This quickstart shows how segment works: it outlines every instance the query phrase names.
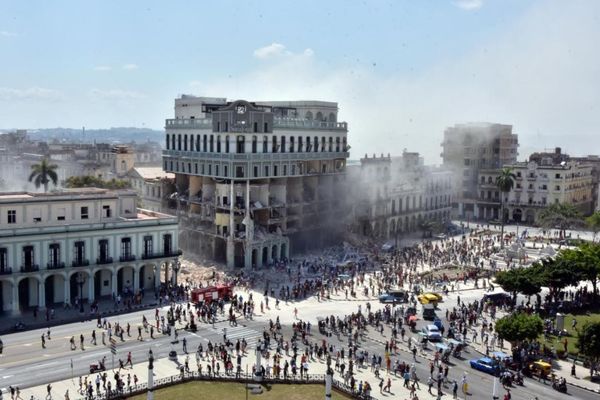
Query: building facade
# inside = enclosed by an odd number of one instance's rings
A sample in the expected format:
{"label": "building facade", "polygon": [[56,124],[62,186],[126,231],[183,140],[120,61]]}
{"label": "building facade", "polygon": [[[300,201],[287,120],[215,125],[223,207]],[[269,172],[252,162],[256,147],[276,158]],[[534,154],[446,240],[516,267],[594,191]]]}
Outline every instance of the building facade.
{"label": "building facade", "polygon": [[136,190],[140,199],[142,208],[152,211],[163,211],[167,206],[167,194],[173,193],[173,189],[175,175],[164,171],[161,167],[136,167],[130,170],[126,178],[130,183],[132,188]]}
{"label": "building facade", "polygon": [[404,152],[400,157],[365,155],[359,164],[348,167],[348,181],[349,193],[353,192],[357,195],[353,200],[353,230],[359,234],[382,240],[392,239],[407,233],[420,230],[425,222],[432,222],[442,225],[450,220],[452,199],[452,173],[445,169],[424,165],[418,153]]}
{"label": "building facade", "polygon": [[337,103],[315,101],[266,102],[228,101],[223,98],[184,96],[175,100],[175,118],[166,120],[166,149],[163,153],[163,169],[175,175],[176,207],[182,221],[183,247],[224,262],[231,267],[258,267],[289,256],[290,249],[299,250],[323,244],[335,237],[334,233],[344,227],[338,222],[344,215],[340,203],[338,188],[342,185],[348,152],[346,122],[337,122]]}
{"label": "building facade", "polygon": [[50,194],[18,192],[0,194],[0,310],[18,313],[24,309],[37,306],[41,309],[55,305],[72,304],[76,298],[86,300],[90,303],[103,296],[124,295],[133,295],[143,289],[153,289],[160,284],[161,271],[168,280],[170,269],[176,268],[179,254],[177,219],[172,216],[136,208],[137,196],[133,190],[108,191],[103,189],[90,188],[67,190]]}
{"label": "building facade", "polygon": [[590,214],[593,210],[593,189],[592,166],[575,162],[563,162],[558,165],[539,165],[535,162],[514,164],[509,166],[513,171],[516,177],[515,185],[507,197],[507,208],[509,218],[516,222],[525,222],[531,224],[535,222],[540,211],[550,204],[558,203],[574,205],[584,216]]}
{"label": "building facade", "polygon": [[516,163],[518,154],[518,135],[512,133],[512,125],[485,123],[467,123],[465,124],[458,124],[445,130],[442,144],[443,150],[441,154],[444,167],[450,169],[454,175],[455,200],[453,205],[455,216],[466,219],[481,218],[477,204],[480,193],[478,186],[480,177],[478,172],[482,169],[499,169],[505,165]]}

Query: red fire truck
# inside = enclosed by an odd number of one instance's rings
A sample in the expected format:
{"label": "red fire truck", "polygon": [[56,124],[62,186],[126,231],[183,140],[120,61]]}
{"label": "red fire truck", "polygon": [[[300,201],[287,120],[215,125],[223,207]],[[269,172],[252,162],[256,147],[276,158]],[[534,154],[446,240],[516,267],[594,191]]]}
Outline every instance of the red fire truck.
{"label": "red fire truck", "polygon": [[228,300],[233,296],[233,285],[219,284],[219,285],[193,289],[191,293],[191,297],[192,303],[197,304],[203,302],[209,305],[212,301],[221,300],[219,299]]}

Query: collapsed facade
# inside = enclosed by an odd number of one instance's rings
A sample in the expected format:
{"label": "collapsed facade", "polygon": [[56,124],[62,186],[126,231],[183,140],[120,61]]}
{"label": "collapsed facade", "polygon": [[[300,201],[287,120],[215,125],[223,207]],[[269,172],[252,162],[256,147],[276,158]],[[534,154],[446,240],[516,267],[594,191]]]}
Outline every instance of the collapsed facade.
{"label": "collapsed facade", "polygon": [[291,247],[296,251],[333,242],[344,227],[345,208],[340,197],[348,155],[347,123],[337,121],[338,103],[317,101],[251,102],[241,100],[229,102],[224,98],[197,97],[185,95],[175,100],[175,119],[166,119],[166,140],[163,155],[163,169],[175,175],[175,192],[171,196],[171,203],[180,217],[182,236],[182,247],[227,263],[229,267],[258,267],[289,256]]}

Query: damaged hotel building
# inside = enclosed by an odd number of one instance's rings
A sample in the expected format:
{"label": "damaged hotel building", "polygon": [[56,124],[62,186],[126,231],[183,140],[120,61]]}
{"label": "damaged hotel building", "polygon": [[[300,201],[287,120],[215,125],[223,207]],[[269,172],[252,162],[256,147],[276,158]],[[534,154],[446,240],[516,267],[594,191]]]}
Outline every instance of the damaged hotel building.
{"label": "damaged hotel building", "polygon": [[335,240],[344,228],[342,221],[347,215],[342,206],[346,161],[348,157],[347,123],[337,121],[338,105],[332,102],[310,101],[249,102],[240,100],[229,103],[225,98],[198,97],[185,95],[175,100],[175,119],[166,119],[166,149],[163,153],[163,169],[175,175],[176,192],[171,197],[171,203],[180,217],[183,247],[227,263],[229,267],[258,267],[289,256],[290,247],[297,251],[310,247],[321,246]]}

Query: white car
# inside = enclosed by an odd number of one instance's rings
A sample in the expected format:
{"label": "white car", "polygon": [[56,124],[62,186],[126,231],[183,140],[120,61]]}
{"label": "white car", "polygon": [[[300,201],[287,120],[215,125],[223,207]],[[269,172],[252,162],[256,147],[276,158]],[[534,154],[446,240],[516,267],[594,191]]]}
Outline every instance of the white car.
{"label": "white car", "polygon": [[442,336],[437,326],[432,324],[430,324],[424,327],[423,327],[421,331],[422,331],[429,341],[433,342],[442,341]]}

